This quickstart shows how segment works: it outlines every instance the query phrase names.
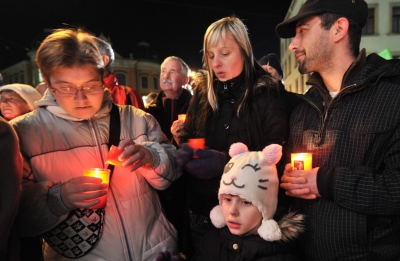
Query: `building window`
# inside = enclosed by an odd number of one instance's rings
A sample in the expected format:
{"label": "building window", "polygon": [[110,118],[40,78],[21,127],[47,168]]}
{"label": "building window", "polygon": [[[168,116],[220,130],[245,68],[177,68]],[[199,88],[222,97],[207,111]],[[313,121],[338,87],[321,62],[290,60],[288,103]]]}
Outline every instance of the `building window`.
{"label": "building window", "polygon": [[115,74],[119,85],[123,85],[126,86],[127,84],[126,78],[126,74],[121,72],[119,72],[115,73]]}
{"label": "building window", "polygon": [[400,33],[400,6],[395,6],[397,7],[393,7],[392,14],[392,33]]}
{"label": "building window", "polygon": [[366,24],[363,28],[362,30],[362,34],[365,35],[371,35],[375,34],[375,8],[368,8],[368,16]]}
{"label": "building window", "polygon": [[158,88],[159,84],[159,80],[158,77],[153,77],[153,79],[154,89],[158,89],[159,87]]}
{"label": "building window", "polygon": [[142,88],[147,89],[148,87],[148,77],[146,75],[142,75],[144,76],[141,76],[141,84]]}
{"label": "building window", "polygon": [[14,83],[18,83],[18,76],[16,73],[14,76]]}
{"label": "building window", "polygon": [[25,83],[24,77],[24,73],[22,71],[19,75],[19,83]]}

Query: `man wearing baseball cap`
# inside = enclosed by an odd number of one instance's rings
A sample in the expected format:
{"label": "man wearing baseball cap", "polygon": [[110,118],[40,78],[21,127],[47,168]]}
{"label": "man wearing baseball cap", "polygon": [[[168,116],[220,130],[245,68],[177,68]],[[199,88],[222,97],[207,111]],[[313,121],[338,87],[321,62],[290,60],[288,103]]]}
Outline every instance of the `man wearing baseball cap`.
{"label": "man wearing baseball cap", "polygon": [[306,261],[337,260],[387,260],[399,261],[400,254],[400,60],[386,60],[375,54],[366,55],[365,49],[360,50],[361,31],[366,22],[368,14],[367,5],[364,0],[306,0],[297,15],[279,24],[276,28],[277,35],[282,38],[293,38],[288,48],[294,53],[299,64],[298,68],[300,73],[313,73],[306,84],[313,86],[302,98],[303,102],[293,111],[291,119],[289,145],[294,153],[305,152],[312,153],[312,170],[293,170],[290,164],[286,165],[281,185],[288,195],[299,198],[306,217],[306,232],[301,242]]}

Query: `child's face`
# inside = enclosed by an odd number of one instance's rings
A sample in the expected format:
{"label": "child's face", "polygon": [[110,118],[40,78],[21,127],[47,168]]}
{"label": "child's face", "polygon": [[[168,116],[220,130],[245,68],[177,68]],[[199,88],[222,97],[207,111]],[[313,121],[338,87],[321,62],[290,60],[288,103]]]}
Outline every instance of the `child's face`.
{"label": "child's face", "polygon": [[234,196],[229,194],[221,194],[221,206],[224,218],[225,221],[231,233],[235,235],[241,236],[245,234],[254,234],[257,230],[261,224],[262,219],[262,215],[258,208],[248,201],[238,196]]}

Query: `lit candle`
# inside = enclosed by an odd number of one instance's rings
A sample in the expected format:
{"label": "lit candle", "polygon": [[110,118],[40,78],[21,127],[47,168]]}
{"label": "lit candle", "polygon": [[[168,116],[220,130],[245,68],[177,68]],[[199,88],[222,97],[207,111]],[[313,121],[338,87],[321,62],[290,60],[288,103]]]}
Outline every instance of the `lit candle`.
{"label": "lit candle", "polygon": [[193,148],[194,149],[204,149],[205,145],[205,139],[203,138],[193,138],[188,140],[189,146]]}
{"label": "lit candle", "polygon": [[186,119],[186,114],[178,114],[178,120],[182,120],[184,122]]}
{"label": "lit candle", "polygon": [[[204,149],[205,145],[205,138],[191,138],[193,139],[188,139],[188,142],[189,146],[195,150],[200,149]],[[193,155],[193,158],[197,158],[197,156],[195,155]]]}
{"label": "lit candle", "polygon": [[292,169],[297,170],[311,170],[312,168],[312,154],[310,153],[292,153],[291,155],[291,159]]}
{"label": "lit candle", "polygon": [[122,166],[122,164],[123,162],[118,159],[119,155],[120,155],[124,152],[123,150],[119,150],[117,146],[112,145],[109,152],[107,156],[106,163],[107,164],[111,164],[115,166]]}
{"label": "lit candle", "polygon": [[[110,174],[110,170],[108,169],[94,168],[90,168],[92,169],[84,169],[83,172],[83,176],[89,176],[99,178],[102,180],[102,184],[109,184]],[[107,195],[106,193],[105,195],[98,198],[97,199],[101,201],[97,204],[91,207],[88,208],[92,209],[96,209],[103,208],[106,206],[107,199]],[[107,192],[108,194],[108,186],[107,188]]]}

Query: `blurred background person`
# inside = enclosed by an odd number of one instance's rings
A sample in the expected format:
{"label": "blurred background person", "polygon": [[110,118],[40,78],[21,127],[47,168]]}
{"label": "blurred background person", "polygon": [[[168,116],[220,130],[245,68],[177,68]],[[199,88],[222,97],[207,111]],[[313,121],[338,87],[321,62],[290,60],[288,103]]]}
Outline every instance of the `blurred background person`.
{"label": "blurred background person", "polygon": [[110,91],[114,104],[128,105],[132,105],[140,109],[144,110],[144,104],[141,95],[135,90],[127,86],[119,85],[116,76],[113,72],[114,62],[115,59],[114,52],[110,44],[100,38],[94,37],[94,38],[101,53],[105,64],[105,78],[103,79],[106,86]]}
{"label": "blurred background person", "polygon": [[[189,79],[190,70],[188,66],[181,58],[174,56],[170,56],[165,59],[161,65],[160,82],[161,91],[157,95],[154,101],[147,106],[146,111],[154,116],[160,124],[162,130],[169,140],[176,144],[170,130],[173,122],[178,119],[178,114],[186,114],[192,96],[190,92],[183,87],[188,83]],[[187,178],[183,174],[179,179],[172,184],[168,189],[157,192],[167,217],[177,230],[179,247],[185,253],[185,245],[188,241],[186,237],[186,231],[184,231],[184,221],[186,202]]]}
{"label": "blurred background person", "polygon": [[0,87],[0,109],[1,115],[8,121],[26,113],[32,111],[36,109],[34,102],[40,100],[42,96],[35,88],[29,85],[16,83],[17,84],[10,84]]}
{"label": "blurred background person", "polygon": [[284,84],[283,85],[284,73],[281,64],[278,58],[275,53],[271,53],[262,57],[258,62],[262,67],[266,71],[270,73],[272,77],[276,80],[277,84],[276,86],[279,94],[282,98],[286,105],[288,117],[290,118],[291,113],[295,107],[299,104],[300,100],[298,94],[290,92],[286,90]]}
{"label": "blurred background person", "polygon": [[[190,224],[194,246],[213,226],[209,218],[210,211],[218,202],[217,194],[222,173],[225,165],[229,159],[228,150],[233,143],[242,142],[251,150],[258,151],[270,144],[277,144],[281,145],[286,142],[288,133],[288,124],[285,109],[282,101],[272,86],[276,84],[274,79],[260,67],[254,58],[250,41],[246,27],[238,17],[226,17],[215,22],[209,26],[204,36],[203,51],[204,70],[197,73],[193,85],[194,94],[189,107],[186,120],[183,127],[181,121],[175,121],[171,129],[174,138],[183,146],[177,152],[177,162],[188,174],[188,204],[190,211]],[[205,138],[206,149],[193,150],[186,142],[191,138]]]}
{"label": "blurred background person", "polygon": [[145,107],[149,107],[147,106],[157,97],[157,93],[155,92],[150,92],[146,97],[146,103]]}
{"label": "blurred background person", "polygon": [[45,82],[43,82],[39,83],[36,87],[36,90],[43,96],[45,92],[47,89],[47,84],[46,86]]}
{"label": "blurred background person", "polygon": [[23,168],[23,163],[17,136],[15,132],[9,124],[4,119],[0,117],[0,200],[0,261],[12,261],[19,260],[19,247],[17,234],[12,231],[15,216],[16,216],[22,191],[21,187],[21,183]]}

